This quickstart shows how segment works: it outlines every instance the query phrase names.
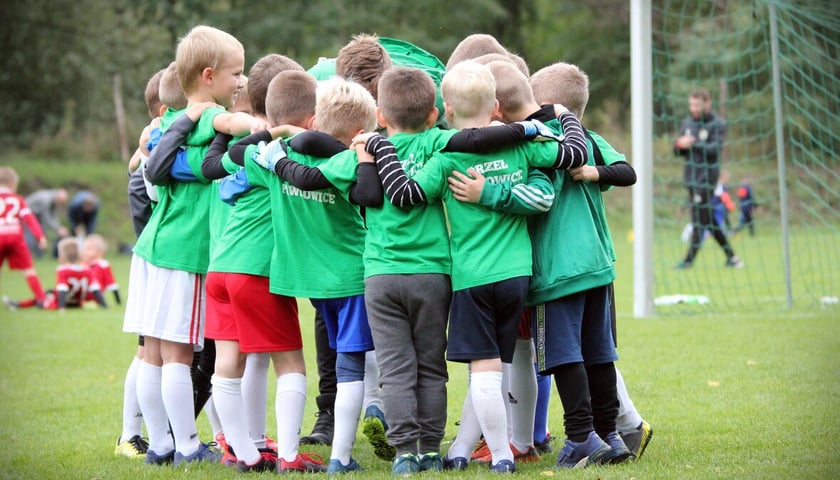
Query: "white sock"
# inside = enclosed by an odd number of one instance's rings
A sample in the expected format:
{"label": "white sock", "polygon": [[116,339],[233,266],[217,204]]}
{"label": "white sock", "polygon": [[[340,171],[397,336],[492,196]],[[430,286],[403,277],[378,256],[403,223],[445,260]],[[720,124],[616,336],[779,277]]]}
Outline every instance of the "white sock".
{"label": "white sock", "polygon": [[260,459],[260,454],[249,436],[245,422],[240,378],[224,378],[214,374],[211,381],[213,388],[213,399],[223,427],[226,442],[231,445],[237,456],[237,460],[241,460],[250,465],[257,463]]}
{"label": "white sock", "polygon": [[352,382],[338,382],[334,411],[334,435],[330,459],[337,459],[344,465],[348,464],[351,456],[353,444],[356,436],[363,399],[365,386],[363,381],[356,381]]}
{"label": "white sock", "polygon": [[534,349],[532,339],[517,339],[516,346],[511,366],[510,391],[512,396],[516,403],[510,404],[511,419],[509,423],[512,425],[511,442],[518,451],[524,453],[533,445],[533,427],[536,413],[537,391],[537,382],[533,367]]}
{"label": "white sock", "polygon": [[475,446],[481,435],[481,428],[474,410],[469,388],[468,389],[463,405],[457,434],[447,453],[447,458],[452,459],[459,457],[469,460],[471,454]]}
{"label": "white sock", "polygon": [[375,351],[367,351],[365,357],[364,394],[364,398],[362,406],[363,413],[370,405],[374,404],[383,409],[381,398],[381,389],[379,383],[379,371],[377,363]]}
{"label": "white sock", "polygon": [[141,361],[137,356],[133,356],[132,361],[126,373],[124,385],[123,411],[122,432],[119,442],[126,441],[137,435],[142,435],[142,423],[143,419],[142,414],[137,396],[137,384],[138,372]]}
{"label": "white sock", "polygon": [[266,446],[265,439],[266,432],[268,381],[267,372],[270,365],[270,355],[266,353],[249,353],[246,357],[246,364],[241,386],[244,409],[249,435],[259,449]]}
{"label": "white sock", "polygon": [[203,410],[210,424],[213,434],[214,439],[216,435],[224,432],[221,422],[213,401],[214,398],[212,394],[211,394],[206,403]]}
{"label": "white sock", "polygon": [[502,389],[506,414],[507,422],[506,430],[509,438],[511,437],[512,433],[511,396],[512,395],[511,388],[511,364],[507,363],[502,363]]}
{"label": "white sock", "polygon": [[275,402],[275,406],[277,422],[277,435],[278,457],[282,458],[287,461],[294,461],[298,454],[300,433],[307,395],[307,387],[305,375],[298,373],[288,373],[277,378],[277,384]]}
{"label": "white sock", "polygon": [[513,461],[513,455],[510,449],[506,428],[507,424],[507,417],[504,406],[505,403],[502,390],[502,372],[484,372],[470,373],[470,391],[476,415],[486,442],[492,455],[492,464],[496,464],[503,459]]}
{"label": "white sock", "polygon": [[179,363],[169,363],[162,366],[161,373],[161,393],[175,442],[176,450],[186,457],[196,452],[200,445],[195,422],[192,379],[190,373],[190,365]]}
{"label": "white sock", "polygon": [[157,454],[162,455],[169,453],[174,449],[174,444],[169,432],[169,423],[161,392],[161,381],[162,371],[161,367],[141,361],[137,374],[137,398],[143,414],[149,436],[149,449]]}
{"label": "white sock", "polygon": [[616,383],[619,402],[619,409],[616,421],[617,430],[622,433],[628,433],[636,430],[643,421],[628,393],[622,375],[616,367]]}

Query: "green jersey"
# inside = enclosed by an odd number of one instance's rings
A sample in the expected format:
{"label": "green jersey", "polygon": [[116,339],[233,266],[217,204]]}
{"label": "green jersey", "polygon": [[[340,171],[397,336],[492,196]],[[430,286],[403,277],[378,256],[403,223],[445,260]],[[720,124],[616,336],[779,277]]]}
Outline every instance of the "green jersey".
{"label": "green jersey", "polygon": [[[209,212],[213,186],[201,173],[201,164],[210,143],[216,134],[213,124],[215,116],[226,111],[222,107],[205,110],[186,140],[187,154],[187,161],[190,171],[199,181],[183,182],[173,180],[170,184],[157,187],[158,201],[146,226],[138,239],[133,252],[151,264],[159,267],[202,274],[206,273],[209,260]],[[161,134],[183,111],[168,110],[161,119]]]}
{"label": "green jersey", "polygon": [[274,241],[271,208],[271,201],[269,189],[262,185],[258,186],[252,184],[250,189],[238,197],[233,208],[221,200],[217,200],[229,213],[226,226],[221,233],[211,259],[208,271],[246,274],[269,277],[271,260]]}
{"label": "green jersey", "polygon": [[[597,183],[588,182],[584,184],[589,191],[592,202],[591,206],[596,215],[596,223],[602,243],[603,247],[609,254],[612,260],[615,261],[616,257],[610,230],[607,221],[605,205],[601,193],[613,187],[610,185],[601,185]],[[590,136],[594,142],[595,146],[599,149],[605,165],[611,165],[617,162],[626,162],[625,156],[616,150],[604,139],[594,132],[589,131]],[[589,158],[587,164],[591,166],[596,166],[592,145],[588,145]]]}
{"label": "green jersey", "polygon": [[[364,253],[364,277],[387,274],[451,274],[451,262],[446,222],[441,200],[436,201],[402,210],[386,201],[381,208],[366,208],[366,218],[368,229]],[[407,175],[411,177],[421,169],[434,153],[444,148],[449,140],[458,131],[433,128],[417,134],[398,133],[388,138],[396,148],[401,164]],[[356,160],[354,151],[351,156],[339,154],[318,167],[329,181],[345,195],[349,195],[349,188],[356,180]]]}
{"label": "green jersey", "polygon": [[[315,191],[303,191],[256,164],[250,157],[256,154],[270,155],[282,140],[276,140],[266,145],[261,154],[256,147],[250,147],[245,156],[246,173],[252,186],[269,188],[271,203],[271,215],[274,239],[270,270],[270,291],[280,295],[321,299],[350,297],[364,293],[364,268],[362,260],[366,231],[358,206],[351,204],[348,196],[335,188]],[[327,161],[296,152],[287,146],[288,158],[306,166],[315,167]],[[343,152],[353,164],[357,163],[354,152]]]}
{"label": "green jersey", "polygon": [[[516,277],[532,276],[532,252],[526,217],[516,214],[491,210],[480,205],[456,200],[448,186],[447,179],[455,170],[466,174],[467,168],[474,168],[484,175],[489,183],[501,183],[522,184],[528,180],[529,166],[549,166],[554,163],[557,153],[556,144],[534,142],[515,146],[492,154],[481,155],[465,153],[437,153],[413,178],[431,201],[441,197],[444,201],[450,228],[450,241],[452,257],[452,286],[454,291],[462,290],[476,286],[489,284]],[[542,211],[549,209],[550,203],[541,205]],[[548,181],[545,175],[541,177],[548,188]]]}
{"label": "green jersey", "polygon": [[[226,248],[224,244],[220,244],[220,238],[224,232],[232,209],[230,204],[221,201],[219,189],[224,178],[214,180],[211,195],[209,215],[210,249],[211,260],[215,255],[218,248]],[[229,174],[235,174],[241,167],[231,161],[227,152],[222,155],[221,164]],[[228,142],[228,148],[238,141],[241,137],[236,137]],[[220,271],[212,269],[212,260],[211,265],[207,271]]]}
{"label": "green jersey", "polygon": [[[548,302],[571,294],[610,284],[615,278],[613,260],[603,247],[596,214],[592,208],[594,193],[581,182],[575,181],[567,171],[557,170],[551,175],[556,194],[554,205],[546,215],[529,217],[529,230],[531,234],[534,257],[534,270],[529,291],[528,304],[533,305]],[[545,124],[557,132],[563,133],[559,121],[555,120]],[[597,185],[594,189],[600,197]]]}

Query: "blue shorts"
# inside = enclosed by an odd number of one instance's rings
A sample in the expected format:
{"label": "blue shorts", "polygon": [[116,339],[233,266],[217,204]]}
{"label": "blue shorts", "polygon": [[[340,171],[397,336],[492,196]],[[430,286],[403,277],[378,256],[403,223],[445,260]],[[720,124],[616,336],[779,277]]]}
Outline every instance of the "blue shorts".
{"label": "blue shorts", "polygon": [[531,308],[532,330],[536,347],[538,370],[542,373],[556,366],[582,362],[588,365],[594,365],[613,362],[618,359],[613,340],[611,324],[609,286],[603,286],[566,296],[548,303],[537,305]]}
{"label": "blue shorts", "polygon": [[374,346],[369,325],[365,306],[364,295],[358,295],[349,297],[330,299],[310,299],[313,306],[323,317],[328,334],[330,347],[341,353],[367,352],[374,349]]}
{"label": "blue shorts", "polygon": [[519,322],[524,308],[530,277],[517,277],[506,280],[454,292],[450,310],[450,319],[447,349],[447,359],[451,361],[464,362],[475,360],[499,358],[505,363],[511,363],[517,339]]}

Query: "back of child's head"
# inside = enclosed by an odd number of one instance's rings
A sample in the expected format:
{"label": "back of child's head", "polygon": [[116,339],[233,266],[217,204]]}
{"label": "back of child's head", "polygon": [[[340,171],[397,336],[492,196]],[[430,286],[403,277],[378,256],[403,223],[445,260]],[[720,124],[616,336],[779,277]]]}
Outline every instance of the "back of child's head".
{"label": "back of child's head", "polygon": [[589,80],[587,75],[576,65],[563,62],[559,62],[543,68],[533,74],[529,81],[533,91],[536,101],[541,104],[561,104],[567,108],[579,118],[583,117],[589,96]]}
{"label": "back of child's head", "polygon": [[401,130],[410,131],[426,130],[429,115],[435,107],[435,98],[436,94],[434,81],[427,73],[420,69],[405,67],[393,67],[384,72],[380,80],[378,88],[378,105],[386,121],[392,126]]}
{"label": "back of child's head", "polygon": [[160,83],[162,75],[166,69],[158,70],[147,82],[144,94],[146,104],[150,118],[154,119],[160,115],[161,108],[164,104],[160,98]]}
{"label": "back of child's head", "polygon": [[299,63],[288,57],[278,54],[269,54],[256,61],[250,69],[248,77],[248,95],[250,100],[251,110],[252,114],[267,117],[266,97],[270,82],[278,73],[289,70],[306,71]]}
{"label": "back of child's head", "polygon": [[360,130],[368,132],[373,131],[376,127],[376,102],[368,90],[358,83],[335,77],[318,83],[316,94],[316,117],[317,129],[340,139],[349,139]]}
{"label": "back of child's head", "polygon": [[390,56],[375,35],[360,34],[354,36],[350,42],[340,49],[337,55],[335,67],[336,75],[360,84],[370,92],[374,99],[378,99],[378,84],[383,73],[393,66]]}
{"label": "back of child's head", "polygon": [[275,126],[284,125],[291,125],[300,126],[315,114],[317,81],[313,76],[302,70],[284,70],[274,76],[268,85],[265,100],[266,117],[270,124]]}
{"label": "back of child's head", "polygon": [[530,75],[528,66],[524,59],[520,56],[511,52],[505,53],[488,53],[475,58],[474,61],[485,65],[493,61],[508,61],[514,65],[527,77]]}
{"label": "back of child's head", "polygon": [[74,264],[79,262],[79,241],[74,237],[65,237],[58,242],[57,246],[59,261],[63,263]]}
{"label": "back of child's head", "polygon": [[472,60],[460,62],[447,72],[443,78],[441,85],[441,92],[445,103],[455,118],[473,119],[486,116],[489,121],[495,108],[496,94],[496,83],[492,74],[488,67]]}
{"label": "back of child's head", "polygon": [[179,81],[175,62],[173,61],[162,73],[159,82],[159,98],[161,103],[174,110],[180,110],[186,108],[188,101]]}
{"label": "back of child's head", "polygon": [[0,169],[0,186],[3,186],[11,190],[15,191],[19,182],[19,178],[15,170],[11,167],[6,166],[2,166]]}
{"label": "back of child's head", "polygon": [[474,59],[483,55],[493,53],[507,55],[508,51],[496,38],[488,34],[477,33],[469,35],[459,42],[459,43],[452,52],[446,64],[446,70],[448,71],[458,63],[465,60]]}
{"label": "back of child's head", "polygon": [[528,79],[515,65],[508,61],[493,61],[487,64],[488,69],[492,72],[496,82],[496,97],[502,110],[511,112],[520,110],[529,104],[536,103]]}
{"label": "back of child's head", "polygon": [[84,256],[89,260],[94,260],[102,258],[107,251],[108,246],[107,242],[103,236],[93,233],[95,234],[90,234],[85,237],[82,248]]}
{"label": "back of child's head", "polygon": [[200,77],[205,68],[219,68],[225,64],[233,54],[244,54],[244,47],[236,38],[228,33],[214,27],[199,25],[190,30],[178,43],[175,60],[178,78],[185,93],[188,97],[198,89]]}

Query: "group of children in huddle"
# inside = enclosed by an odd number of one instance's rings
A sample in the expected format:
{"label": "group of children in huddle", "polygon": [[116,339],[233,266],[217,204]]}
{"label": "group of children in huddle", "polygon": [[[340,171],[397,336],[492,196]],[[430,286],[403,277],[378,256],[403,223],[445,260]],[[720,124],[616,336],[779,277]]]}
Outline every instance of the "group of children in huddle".
{"label": "group of children in huddle", "polygon": [[[244,49],[232,34],[198,25],[179,41],[174,63],[151,78],[146,96],[153,122],[145,131],[132,165],[136,199],[146,194],[154,207],[137,209],[138,238],[132,260],[123,330],[139,336],[142,342],[125,382],[149,434],[142,440],[138,417],[127,407],[117,453],[142,455],[150,465],[210,461],[235,465],[236,471],[322,472],[334,475],[363,469],[351,454],[362,412],[379,456],[391,460],[393,474],[468,468],[470,461],[486,463],[493,472],[506,473],[550,450],[547,409],[552,377],[564,408],[565,440],[556,460],[557,468],[618,463],[641,456],[653,431],[634,409],[615,365],[614,254],[601,195],[609,187],[633,185],[636,174],[620,153],[580,123],[588,98],[588,78],[577,66],[558,62],[530,76],[526,63],[487,34],[470,35],[452,52],[439,88],[427,71],[398,63],[375,36],[359,35],[343,48],[334,62],[307,71],[290,58],[275,53],[258,60],[244,78]],[[309,299],[324,322],[329,347],[336,352],[330,461],[298,450],[307,390],[297,299]],[[458,435],[447,452],[440,451],[447,420],[447,360],[468,365],[470,385],[462,408]],[[271,359],[276,377],[276,440],[266,437],[266,373]],[[198,439],[195,419],[202,406],[208,414],[221,452]],[[369,396],[377,397],[375,414],[369,414]],[[200,396],[202,377],[213,386]]]}

